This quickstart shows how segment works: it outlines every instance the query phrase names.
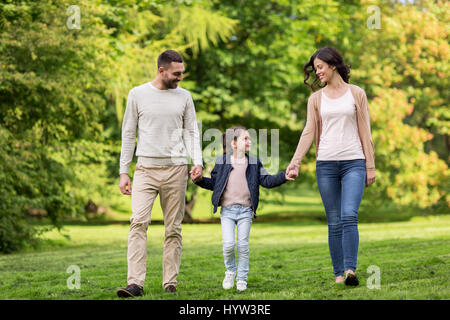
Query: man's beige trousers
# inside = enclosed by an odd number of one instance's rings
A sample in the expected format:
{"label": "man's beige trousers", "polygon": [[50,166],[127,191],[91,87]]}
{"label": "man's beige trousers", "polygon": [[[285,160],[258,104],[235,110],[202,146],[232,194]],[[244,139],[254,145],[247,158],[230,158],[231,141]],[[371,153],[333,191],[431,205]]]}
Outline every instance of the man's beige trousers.
{"label": "man's beige trousers", "polygon": [[135,284],[143,287],[145,283],[147,255],[147,231],[155,198],[159,195],[164,218],[165,232],[163,256],[163,288],[172,285],[177,286],[177,278],[181,261],[182,245],[182,237],[181,232],[185,206],[185,197],[188,175],[187,165],[169,166],[159,166],[145,167],[137,163],[133,179],[131,199],[132,215],[130,219],[130,230],[128,240],[128,251],[127,255],[128,265],[128,275],[127,279],[128,285]]}

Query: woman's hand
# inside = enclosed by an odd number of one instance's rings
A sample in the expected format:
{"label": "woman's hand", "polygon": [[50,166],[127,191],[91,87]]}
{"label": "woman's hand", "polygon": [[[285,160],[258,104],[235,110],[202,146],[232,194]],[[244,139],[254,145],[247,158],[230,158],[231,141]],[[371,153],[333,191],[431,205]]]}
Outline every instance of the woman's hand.
{"label": "woman's hand", "polygon": [[292,163],[287,167],[286,171],[286,175],[285,173],[286,180],[290,181],[294,181],[298,176],[299,172],[299,166]]}
{"label": "woman's hand", "polygon": [[371,185],[375,182],[376,179],[375,170],[368,170],[366,176],[366,187],[367,187]]}

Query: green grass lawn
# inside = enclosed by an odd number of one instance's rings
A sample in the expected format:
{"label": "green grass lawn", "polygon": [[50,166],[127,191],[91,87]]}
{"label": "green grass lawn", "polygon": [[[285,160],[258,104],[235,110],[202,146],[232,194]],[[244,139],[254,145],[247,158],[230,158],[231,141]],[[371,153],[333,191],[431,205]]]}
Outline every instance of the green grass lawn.
{"label": "green grass lawn", "polygon": [[[309,185],[296,183],[294,184],[286,184],[274,189],[270,189],[260,188],[261,195],[258,210],[259,221],[277,221],[284,220],[314,223],[322,223],[326,222],[326,216],[318,189]],[[381,208],[366,208],[362,206],[359,213],[359,222],[368,222],[406,221],[415,216],[429,215],[431,212],[420,212],[418,209],[408,210],[404,208],[399,209],[394,206],[385,206]],[[119,189],[114,188],[111,196],[116,204],[104,219],[111,221],[121,221],[128,222],[131,215],[131,197],[121,195]],[[216,219],[220,221],[219,211],[214,216],[211,201],[212,191],[199,188],[195,205],[192,213],[193,219]],[[163,215],[158,196],[154,203],[151,216],[152,221],[163,221]]]}
{"label": "green grass lawn", "polygon": [[[260,188],[260,201],[258,211],[258,215],[271,215],[280,213],[280,210],[285,213],[295,213],[298,215],[299,211],[307,215],[316,214],[321,215],[324,211],[319,192],[308,185],[304,184],[286,184],[275,189],[270,189]],[[213,206],[211,202],[212,192],[198,187],[196,202],[192,214],[195,219],[203,219],[218,218],[218,215],[213,215]],[[113,210],[109,212],[108,218],[114,220],[128,220],[131,213],[131,197],[127,196],[121,195],[118,188],[113,188],[111,196],[114,200]],[[158,196],[155,201],[152,211],[152,220],[163,220],[163,215]]]}
{"label": "green grass lawn", "polygon": [[[244,299],[260,300],[274,299],[450,299],[450,215],[441,216],[417,217],[405,222],[359,224],[360,242],[357,273],[360,279],[360,287],[351,288],[335,284],[327,243],[327,227],[324,223],[309,224],[303,221],[255,222],[252,227],[250,238],[250,268],[247,291],[241,293],[233,289],[225,292],[221,286],[225,270],[223,263],[220,224],[184,224],[183,229],[183,252],[177,295],[164,292],[162,285],[162,248],[164,229],[163,225],[149,225],[147,275],[145,289],[146,295],[139,299],[195,299]],[[0,255],[0,299],[116,299],[116,288],[126,285],[127,267],[126,259],[128,225],[84,226],[66,226],[63,233],[70,235],[70,241],[55,231],[46,233],[44,245],[40,249],[5,255]],[[72,265],[77,265],[81,271],[81,289],[69,290],[66,281],[72,275],[65,271]],[[366,271],[371,264],[380,268],[380,289],[369,289],[366,284],[371,275]]]}

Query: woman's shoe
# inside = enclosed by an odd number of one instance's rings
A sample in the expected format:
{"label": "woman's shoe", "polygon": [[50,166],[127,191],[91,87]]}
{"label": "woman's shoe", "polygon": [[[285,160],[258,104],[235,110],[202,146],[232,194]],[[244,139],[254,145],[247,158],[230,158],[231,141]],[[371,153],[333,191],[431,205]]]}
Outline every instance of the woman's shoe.
{"label": "woman's shoe", "polygon": [[336,283],[344,283],[345,279],[344,276],[340,276],[336,277]]}
{"label": "woman's shoe", "polygon": [[358,286],[359,284],[358,278],[353,274],[352,273],[348,273],[346,276],[345,281],[345,285],[350,286]]}

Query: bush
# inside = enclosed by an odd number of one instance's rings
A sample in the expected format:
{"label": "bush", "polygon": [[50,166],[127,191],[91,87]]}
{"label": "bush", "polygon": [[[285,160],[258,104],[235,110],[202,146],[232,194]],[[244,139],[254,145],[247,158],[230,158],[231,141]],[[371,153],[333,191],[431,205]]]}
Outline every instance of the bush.
{"label": "bush", "polygon": [[28,243],[34,244],[38,230],[28,223],[34,213],[47,216],[53,226],[60,227],[62,217],[68,214],[75,215],[83,211],[83,200],[71,191],[70,187],[76,179],[71,166],[65,166],[63,161],[55,157],[58,148],[64,148],[81,139],[95,141],[102,130],[99,120],[105,107],[105,76],[109,71],[107,55],[103,53],[108,50],[107,32],[99,17],[102,13],[102,6],[97,6],[86,0],[80,0],[78,4],[83,10],[83,28],[74,30],[66,28],[68,1],[28,1],[0,3],[0,94],[0,182],[0,252],[9,252],[22,248]]}
{"label": "bush", "polygon": [[38,213],[49,218],[54,226],[61,227],[61,217],[67,213],[75,215],[82,210],[82,200],[65,191],[67,183],[73,180],[73,176],[69,168],[65,168],[58,162],[50,157],[47,149],[32,138],[18,140],[6,129],[0,126],[0,174],[0,222],[0,251],[7,253],[23,248],[27,244],[35,244],[38,230],[29,223],[33,215]]}

